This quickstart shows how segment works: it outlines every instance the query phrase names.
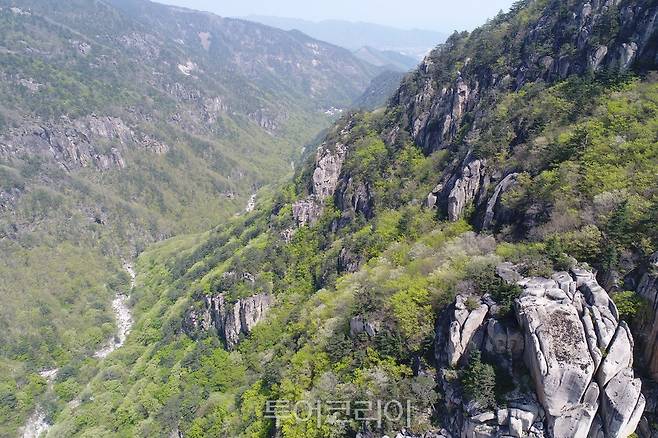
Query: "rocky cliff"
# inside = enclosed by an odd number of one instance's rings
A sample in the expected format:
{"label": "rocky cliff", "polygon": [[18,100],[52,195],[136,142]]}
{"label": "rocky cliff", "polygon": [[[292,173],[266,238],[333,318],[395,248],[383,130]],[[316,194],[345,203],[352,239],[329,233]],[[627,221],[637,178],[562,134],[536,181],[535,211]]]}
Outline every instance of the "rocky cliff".
{"label": "rocky cliff", "polygon": [[[539,80],[552,82],[564,79],[571,75],[580,75],[608,69],[626,70],[634,66],[650,68],[656,64],[658,53],[655,40],[658,29],[658,7],[650,1],[636,0],[600,0],[566,3],[555,0],[544,2],[529,0],[516,5],[517,9],[542,10],[537,18],[509,36],[513,38],[497,46],[465,47],[462,36],[456,34],[426,58],[415,73],[404,82],[395,97],[394,102],[404,108],[402,121],[417,143],[427,151],[451,147],[463,127],[468,124],[468,131],[477,130],[477,116],[483,104],[497,92],[519,89],[525,84]],[[487,63],[491,59],[496,59],[498,64]],[[495,20],[488,28],[497,26]],[[488,31],[486,25],[480,32]]]}
{"label": "rocky cliff", "polygon": [[[452,425],[452,434],[466,438],[507,436],[524,437],[626,437],[636,430],[644,411],[645,399],[641,392],[642,384],[633,371],[633,338],[626,323],[620,322],[615,305],[604,289],[599,286],[592,272],[575,268],[570,272],[557,272],[550,278],[526,278],[521,276],[512,264],[503,264],[498,267],[499,274],[505,281],[521,287],[522,291],[514,306],[514,321],[500,313],[500,307],[489,295],[467,304],[467,297],[460,296],[445,313],[439,325],[436,348],[437,362],[443,366],[439,371],[439,380],[446,392],[447,422]],[[493,409],[464,401],[457,386],[448,378],[449,368],[466,363],[474,350],[480,351],[483,357],[506,370],[514,382],[522,382],[524,365],[532,378],[531,388],[523,390],[521,384]]]}
{"label": "rocky cliff", "polygon": [[[521,2],[516,6],[532,13],[539,11],[536,19],[520,28],[496,29],[496,25],[508,17],[502,16],[477,31],[492,41],[489,45],[477,45],[461,34],[456,34],[426,58],[415,73],[406,77],[391,103],[402,109],[400,124],[426,153],[442,149],[458,151],[452,172],[447,172],[429,196],[429,205],[444,208],[452,221],[462,217],[465,205],[473,203],[480,209],[480,226],[485,221],[482,217],[487,206],[491,207],[484,225],[490,226],[495,216],[496,199],[489,196],[491,183],[498,194],[509,187],[509,181],[502,183],[509,175],[499,173],[497,166],[490,166],[473,152],[473,145],[477,144],[486,114],[502,93],[517,91],[529,84],[539,82],[550,84],[572,76],[593,75],[603,72],[639,71],[653,68],[658,61],[658,7],[652,1],[636,0],[597,0],[589,2],[531,1]],[[527,134],[520,125],[509,139],[510,148],[521,142]],[[391,131],[391,138],[395,140],[400,131]]]}
{"label": "rocky cliff", "polygon": [[293,204],[293,216],[298,226],[310,225],[314,224],[321,215],[323,211],[323,207],[328,198],[333,196],[339,183],[339,179],[347,151],[347,146],[339,141],[332,145],[324,144],[319,147],[316,154],[315,165],[312,172],[310,194],[306,197]]}
{"label": "rocky cliff", "polygon": [[221,337],[227,349],[231,350],[235,348],[240,341],[240,337],[248,335],[256,324],[265,318],[267,313],[273,304],[273,297],[269,295],[259,294],[229,302],[223,293],[205,297],[201,308],[191,308],[187,311],[183,323],[183,328],[190,336],[197,337],[203,333],[213,331]]}
{"label": "rocky cliff", "polygon": [[67,171],[90,167],[98,170],[123,169],[127,164],[123,155],[127,149],[132,148],[160,155],[164,154],[170,149],[166,144],[144,133],[137,133],[120,118],[106,116],[101,117],[93,115],[73,120],[62,120],[57,124],[47,123],[10,131],[0,139],[0,160],[10,162],[19,157],[24,160],[39,156],[47,160],[53,160]]}

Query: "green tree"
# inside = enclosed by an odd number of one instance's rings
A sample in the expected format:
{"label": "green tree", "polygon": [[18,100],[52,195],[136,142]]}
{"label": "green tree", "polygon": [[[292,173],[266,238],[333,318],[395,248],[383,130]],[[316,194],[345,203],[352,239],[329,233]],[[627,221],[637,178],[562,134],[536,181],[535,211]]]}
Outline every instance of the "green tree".
{"label": "green tree", "polygon": [[490,408],[496,405],[496,397],[495,393],[496,385],[496,376],[494,368],[492,365],[482,362],[481,358],[481,354],[479,350],[474,350],[469,357],[469,362],[467,367],[464,371],[461,382],[465,394],[470,400],[474,400],[483,408]]}

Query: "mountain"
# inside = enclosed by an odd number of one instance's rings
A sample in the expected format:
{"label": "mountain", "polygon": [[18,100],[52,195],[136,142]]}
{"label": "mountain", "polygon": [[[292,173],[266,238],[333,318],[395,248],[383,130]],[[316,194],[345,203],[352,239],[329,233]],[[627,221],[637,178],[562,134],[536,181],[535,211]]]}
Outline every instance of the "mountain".
{"label": "mountain", "polygon": [[398,89],[399,85],[404,77],[406,73],[395,71],[386,70],[371,80],[370,84],[358,99],[352,103],[351,108],[365,110],[374,110],[378,108],[386,106]]}
{"label": "mountain", "polygon": [[364,61],[376,66],[386,68],[393,71],[398,71],[407,72],[419,65],[417,59],[389,50],[379,50],[366,46],[354,52],[355,56]]}
{"label": "mountain", "polygon": [[356,51],[360,50],[366,46],[381,51],[393,51],[420,60],[431,49],[446,39],[447,35],[439,32],[418,29],[406,30],[370,23],[335,20],[325,20],[316,22],[292,18],[252,15],[244,18],[249,20],[286,30],[298,30],[317,39]]}
{"label": "mountain", "polygon": [[395,437],[651,437],[656,435],[656,341],[658,285],[658,145],[656,135],[658,120],[658,5],[654,0],[590,1],[524,0],[475,31],[454,34],[405,77],[384,108],[346,114],[329,129],[292,178],[259,191],[246,213],[221,221],[205,232],[178,236],[150,246],[137,257],[130,309],[135,323],[123,346],[102,360],[68,361],[54,376],[29,373],[23,380],[5,380],[0,388],[5,418],[26,399],[35,398],[52,426],[47,436]]}
{"label": "mountain", "polygon": [[77,0],[62,2],[51,0],[1,1],[0,6],[0,290],[3,305],[0,311],[0,436],[13,436],[35,407],[35,397],[46,387],[40,371],[96,361],[91,356],[108,342],[116,330],[112,300],[130,289],[130,278],[124,267],[149,244],[178,234],[204,231],[244,210],[252,192],[291,173],[291,163],[299,159],[303,146],[314,143],[316,135],[334,120],[328,113],[347,106],[362,93],[379,70],[359,60],[347,50],[305,36],[257,24],[136,0]]}

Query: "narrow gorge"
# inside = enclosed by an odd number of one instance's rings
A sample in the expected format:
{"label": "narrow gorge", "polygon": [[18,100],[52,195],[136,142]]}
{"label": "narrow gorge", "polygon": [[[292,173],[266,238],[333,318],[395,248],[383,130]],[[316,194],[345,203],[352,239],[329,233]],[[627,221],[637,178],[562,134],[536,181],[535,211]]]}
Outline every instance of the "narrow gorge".
{"label": "narrow gorge", "polygon": [[[109,339],[105,346],[93,353],[92,357],[99,359],[104,359],[123,345],[133,325],[133,321],[129,305],[130,293],[135,287],[136,283],[136,274],[131,263],[123,262],[123,268],[130,278],[129,289],[127,293],[123,291],[117,291],[114,299],[112,302],[112,307],[116,321],[117,330],[116,334]],[[22,429],[21,438],[39,438],[48,432],[52,424],[47,418],[47,414],[42,406],[37,405],[36,409],[28,419],[25,425]],[[47,381],[47,392],[53,392],[53,384],[57,378],[60,370],[58,368],[40,371],[39,375]],[[80,403],[80,399],[73,399],[68,405],[75,405]]]}

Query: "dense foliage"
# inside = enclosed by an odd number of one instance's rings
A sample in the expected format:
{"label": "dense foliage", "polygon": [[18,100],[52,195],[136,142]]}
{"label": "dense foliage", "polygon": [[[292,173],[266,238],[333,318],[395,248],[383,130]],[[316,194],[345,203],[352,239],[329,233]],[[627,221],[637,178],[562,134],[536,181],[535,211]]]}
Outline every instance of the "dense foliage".
{"label": "dense foliage", "polygon": [[[254,191],[291,173],[291,162],[299,158],[301,149],[332,120],[325,108],[343,106],[359,95],[375,72],[346,51],[321,43],[317,46],[333,52],[309,55],[309,38],[247,23],[225,23],[201,14],[174,14],[164,6],[138,1],[0,1],[0,214],[0,346],[0,387],[12,388],[11,407],[0,412],[0,436],[14,435],[47,387],[38,371],[62,366],[97,366],[97,361],[86,359],[117,331],[110,304],[114,295],[128,290],[128,279],[121,266],[152,243],[174,235],[205,231],[241,211]],[[38,143],[58,133],[63,149],[83,140],[74,130],[91,116],[119,118],[137,139],[120,146],[115,138],[92,138],[89,162],[82,166],[57,157],[56,147]],[[240,62],[274,61],[270,46],[245,47],[240,40],[258,36],[292,59],[308,64],[315,58],[328,61],[321,72],[313,71],[314,83],[303,79],[310,71],[271,71],[263,66],[252,69],[260,76],[252,78]],[[114,148],[119,148],[126,168],[95,166]],[[65,380],[54,391],[65,399],[79,390]],[[199,28],[179,41],[177,20],[183,20],[187,29]],[[208,31],[213,44],[205,49],[198,33]],[[197,69],[189,76],[180,68],[192,59]],[[152,141],[166,146],[160,153],[148,148]],[[237,40],[220,45],[225,31]],[[312,86],[319,92],[310,98],[304,87]],[[89,376],[82,376],[76,384],[81,388]],[[333,64],[355,67],[344,72]],[[71,161],[80,151],[72,151]]]}
{"label": "dense foliage", "polygon": [[[63,356],[59,364],[66,364],[51,390],[31,369],[0,382],[0,399],[27,412],[39,396],[54,421],[53,436],[166,436],[177,431],[187,437],[228,436],[338,437],[366,430],[390,434],[404,427],[418,433],[441,427],[434,408],[442,396],[435,386],[435,332],[438,318],[458,294],[469,297],[465,306],[475,308],[485,293],[497,302],[504,319],[521,290],[497,278],[494,268],[503,260],[517,264],[525,276],[544,276],[573,266],[573,256],[598,268],[613,291],[630,265],[656,251],[658,148],[658,85],[654,76],[636,77],[613,74],[573,77],[551,84],[539,81],[499,95],[485,105],[475,134],[468,121],[451,150],[423,151],[402,132],[393,143],[386,135],[397,128],[403,109],[395,106],[369,113],[349,114],[327,133],[325,145],[344,143],[348,149],[337,195],[324,200],[322,215],[314,225],[298,227],[293,217],[293,204],[310,194],[314,165],[312,155],[293,180],[261,195],[255,212],[229,218],[206,233],[182,235],[151,246],[139,256],[137,286],[132,296],[136,324],[125,346],[103,361]],[[462,159],[468,147],[501,175],[518,172],[517,184],[503,195],[502,205],[516,214],[497,224],[492,234],[476,234],[476,210],[471,206],[464,220],[445,223],[443,212],[422,207],[441,174]],[[440,81],[453,78],[465,53],[474,54],[471,68],[499,73],[521,51],[518,40],[505,38],[511,28],[524,29],[547,1],[523,1],[473,34],[456,34],[436,56],[445,64]],[[204,307],[204,298],[221,293],[231,302],[256,293],[273,294],[275,307],[233,351],[228,351],[215,331],[191,333],[183,326],[189,310]],[[449,371],[469,399],[488,408],[512,387],[504,372],[477,355]],[[630,292],[618,292],[614,300],[627,320],[641,314],[643,303]],[[402,401],[401,415],[374,421],[376,402]],[[350,203],[353,187],[366,187],[370,203],[362,210]],[[608,41],[617,32],[612,15],[610,26],[596,30],[597,41]],[[22,173],[0,168],[2,177],[17,187],[24,183]],[[125,277],[117,276],[97,292],[106,295],[125,285]],[[290,407],[312,407],[320,403],[318,415],[291,416]],[[91,311],[75,309],[83,315],[82,327],[105,320]],[[59,200],[46,192],[35,197],[34,205],[51,205]],[[545,40],[546,47],[533,47],[537,53],[571,50]],[[373,334],[352,329],[355,318],[372,326]],[[339,400],[348,408],[332,412],[326,407]],[[105,336],[102,324],[84,336]],[[11,421],[11,409],[2,408],[3,421]],[[340,262],[349,257],[353,270]]]}
{"label": "dense foliage", "polygon": [[[425,158],[410,145],[391,150],[374,133],[387,123],[387,113],[351,116],[350,152],[344,170],[355,180],[364,179],[374,188],[374,216],[368,219],[358,214],[336,230],[335,223],[344,213],[329,204],[317,225],[297,229],[290,243],[284,242],[281,232],[293,225],[290,203],[307,192],[303,169],[296,185],[286,185],[259,206],[259,210],[207,235],[172,241],[145,253],[140,259],[140,286],[136,301],[140,322],[128,346],[103,367],[126,367],[128,373],[109,388],[99,374],[93,381],[90,392],[105,395],[59,415],[58,430],[71,434],[84,430],[126,432],[142,436],[175,427],[194,437],[220,430],[227,435],[268,436],[275,424],[265,416],[268,400],[303,401],[413,399],[413,430],[426,431],[435,421],[429,413],[437,398],[432,376],[434,326],[438,314],[458,293],[477,296],[489,292],[505,313],[520,291],[496,278],[492,268],[503,259],[525,265],[526,275],[546,275],[571,263],[561,255],[565,251],[596,264],[590,246],[577,247],[594,227],[607,231],[601,216],[582,216],[582,225],[536,234],[532,243],[496,243],[492,237],[476,237],[465,223],[444,224],[416,201],[429,191],[433,174],[446,163],[442,151]],[[257,288],[275,293],[277,304],[274,312],[228,356],[214,333],[196,344],[181,331],[182,316],[192,301],[208,293],[226,291],[236,297],[245,295],[244,284],[226,283],[221,274],[228,271],[249,272],[258,277]],[[633,107],[651,108],[656,84],[633,81],[612,90],[601,92],[585,117],[571,124],[567,118],[542,131],[553,136],[531,142],[544,150],[535,160],[526,159],[527,179],[505,202],[524,203],[523,193],[544,194],[551,207],[548,221],[563,210],[556,187],[528,190],[525,185],[543,182],[546,174],[575,163],[587,171],[588,164],[570,153],[546,163],[546,149],[558,148],[583,125],[605,125],[618,110],[629,115],[631,126],[650,125],[646,112],[619,107],[633,95]],[[646,149],[637,133],[632,144],[610,150],[610,139],[604,136],[583,146],[582,155],[610,163],[610,169],[635,169],[634,179],[643,166],[655,173],[655,157],[636,155]],[[323,412],[320,423],[286,417],[283,407],[277,404],[282,422],[279,426],[285,436],[335,436],[364,427],[353,410],[345,414],[346,423],[328,420],[336,413]],[[465,391],[483,405],[491,404],[505,382],[504,373],[475,358],[461,376]],[[344,247],[368,261],[357,273],[346,275],[338,270],[335,260]],[[204,362],[220,369],[219,357],[225,357],[237,373],[229,385],[213,379]],[[376,336],[350,335],[349,320],[357,316],[379,327]],[[572,205],[587,206],[608,186],[604,184],[592,192],[573,188],[569,193]],[[540,108],[551,93],[560,93],[565,83],[525,101]],[[80,422],[87,412],[106,412],[87,425]],[[630,195],[637,189],[644,197],[649,187],[624,183]],[[398,430],[403,424],[393,422],[381,425],[382,431]],[[178,418],[175,426],[163,418]],[[147,409],[144,397],[154,403]]]}

